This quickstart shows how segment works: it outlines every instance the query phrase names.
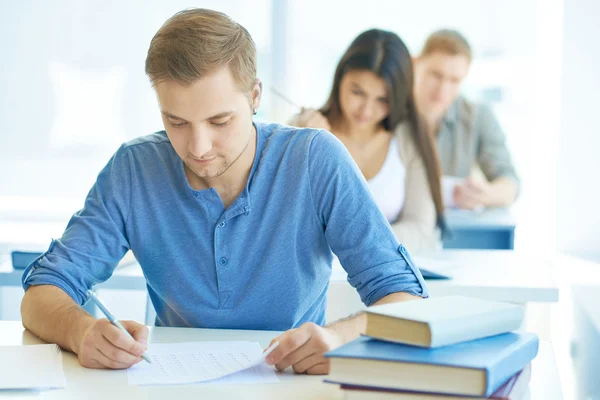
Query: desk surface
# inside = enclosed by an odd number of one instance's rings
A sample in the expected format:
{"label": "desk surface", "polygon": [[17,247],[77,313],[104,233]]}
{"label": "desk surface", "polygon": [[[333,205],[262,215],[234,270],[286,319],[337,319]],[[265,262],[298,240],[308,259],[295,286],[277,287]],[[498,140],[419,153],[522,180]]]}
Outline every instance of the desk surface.
{"label": "desk surface", "polygon": [[489,229],[495,227],[499,229],[514,229],[516,225],[516,221],[514,217],[508,209],[500,208],[495,209],[489,209],[478,212],[476,211],[457,209],[445,209],[445,215],[446,221],[451,230],[454,228]]}
{"label": "desk surface", "polygon": [[[41,392],[39,396],[35,393],[17,392],[0,392],[0,399],[12,398],[17,399],[26,398],[34,396],[46,399],[96,399],[100,400],[113,399],[155,399],[174,398],[178,400],[193,399],[225,399],[234,398],[257,399],[343,399],[343,392],[335,385],[322,383],[323,376],[294,375],[289,369],[278,375],[280,382],[271,384],[254,384],[220,385],[212,384],[160,387],[141,387],[128,385],[126,371],[90,370],[80,366],[75,355],[64,352],[63,364],[67,381],[67,389]],[[242,340],[257,341],[265,348],[278,332],[218,330],[151,327],[150,343],[198,341],[231,341]],[[551,343],[542,342],[539,353],[532,366],[532,377],[530,385],[530,400],[562,400],[560,383]],[[25,345],[42,343],[39,339],[24,329],[19,322],[9,321],[0,321],[0,345]]]}
{"label": "desk surface", "polygon": [[[553,272],[555,263],[552,258],[530,255],[508,250],[441,250],[443,251],[420,254],[413,257],[416,266],[451,276],[451,280],[427,280],[430,296],[458,295],[518,303],[541,302],[557,302],[559,297],[559,288]],[[337,260],[334,263],[331,283],[328,294],[329,301],[326,311],[327,321],[333,321],[342,318],[365,308],[356,291],[346,280],[347,275]]]}
{"label": "desk surface", "polygon": [[[558,285],[553,275],[555,263],[554,258],[506,250],[443,250],[436,252],[431,252],[415,255],[413,258],[418,267],[428,269],[453,277],[449,280],[427,280],[430,294],[435,296],[456,294],[502,301],[508,301],[521,303],[534,302],[558,302]],[[332,278],[333,283],[346,282],[346,274],[339,263],[334,263]]]}
{"label": "desk surface", "polygon": [[[443,251],[421,254],[414,257],[415,261],[420,268],[427,268],[445,274],[451,275],[454,279],[441,281],[427,281],[432,295],[441,295],[460,294],[492,299],[524,303],[529,302],[558,302],[558,286],[553,276],[556,263],[555,257],[500,250],[443,250]],[[110,279],[97,287],[105,289],[119,289],[146,290],[146,282],[138,264],[118,268]],[[8,258],[4,258],[4,263],[0,258],[0,286],[21,286],[22,270],[13,270]],[[353,290],[347,283],[346,274],[339,264],[334,263],[331,280],[334,285],[344,285]],[[568,263],[562,257],[560,264]]]}
{"label": "desk surface", "polygon": [[430,292],[433,296],[458,294],[495,300],[524,303],[531,302],[557,302],[559,295],[558,285],[555,278],[556,259],[543,255],[536,255],[506,250],[446,250],[439,252],[429,253],[414,257],[415,261],[419,267],[449,275],[453,278],[448,281],[428,281]]}
{"label": "desk surface", "polygon": [[[138,263],[129,263],[118,267],[110,279],[99,285],[99,288],[108,289],[139,290],[147,290],[146,282]],[[0,286],[13,286],[22,287],[21,280],[24,270],[20,269],[17,270],[13,269],[10,256],[6,254],[0,254]]]}

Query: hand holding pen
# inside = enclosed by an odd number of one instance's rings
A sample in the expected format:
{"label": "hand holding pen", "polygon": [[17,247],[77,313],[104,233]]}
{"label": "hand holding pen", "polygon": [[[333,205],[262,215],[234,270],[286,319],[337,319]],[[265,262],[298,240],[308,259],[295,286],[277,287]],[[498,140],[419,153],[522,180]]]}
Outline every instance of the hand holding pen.
{"label": "hand holding pen", "polygon": [[82,335],[79,343],[75,343],[73,350],[78,353],[79,361],[84,367],[93,368],[126,369],[143,360],[150,362],[150,358],[146,353],[149,332],[147,327],[134,321],[118,321],[92,291],[88,291],[89,299],[94,302],[109,319],[97,319],[87,327]]}
{"label": "hand holding pen", "polygon": [[299,127],[303,127],[319,129],[324,129],[331,132],[331,127],[327,118],[317,109],[305,108],[298,105],[273,87],[271,87],[271,92],[279,98],[295,108],[299,109],[299,113],[293,117],[291,124]]}

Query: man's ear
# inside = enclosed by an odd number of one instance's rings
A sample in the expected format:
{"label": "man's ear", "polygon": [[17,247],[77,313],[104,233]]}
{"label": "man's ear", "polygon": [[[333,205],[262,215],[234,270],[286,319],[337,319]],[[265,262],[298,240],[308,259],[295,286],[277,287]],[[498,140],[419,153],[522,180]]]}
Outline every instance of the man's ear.
{"label": "man's ear", "polygon": [[260,108],[260,103],[262,94],[263,86],[261,81],[258,77],[256,79],[251,92],[251,96],[252,106],[253,110],[258,110],[259,106]]}

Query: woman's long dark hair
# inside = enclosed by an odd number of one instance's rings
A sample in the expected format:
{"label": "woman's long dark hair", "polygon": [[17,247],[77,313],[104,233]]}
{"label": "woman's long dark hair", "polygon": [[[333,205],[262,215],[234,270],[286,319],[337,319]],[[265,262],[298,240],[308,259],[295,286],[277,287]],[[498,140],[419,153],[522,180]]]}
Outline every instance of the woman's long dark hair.
{"label": "woman's long dark hair", "polygon": [[388,94],[389,114],[383,121],[383,127],[389,132],[393,134],[400,123],[408,121],[411,127],[411,135],[425,165],[429,185],[436,208],[438,226],[445,230],[443,215],[443,205],[441,191],[441,172],[437,153],[432,137],[427,134],[423,122],[417,112],[413,94],[413,71],[411,55],[402,40],[395,34],[391,32],[377,29],[371,29],[360,34],[351,44],[341,59],[336,69],[332,89],[326,104],[320,109],[321,113],[331,121],[338,121],[342,117],[339,94],[341,80],[345,73],[354,70],[364,70],[371,71],[386,82]]}

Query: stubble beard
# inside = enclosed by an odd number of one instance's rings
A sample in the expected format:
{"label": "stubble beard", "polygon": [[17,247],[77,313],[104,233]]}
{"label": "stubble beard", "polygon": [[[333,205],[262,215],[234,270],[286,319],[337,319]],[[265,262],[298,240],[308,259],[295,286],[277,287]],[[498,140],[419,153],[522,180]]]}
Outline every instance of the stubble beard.
{"label": "stubble beard", "polygon": [[219,177],[223,174],[232,166],[237,162],[240,157],[244,154],[252,140],[252,136],[254,129],[254,124],[251,128],[252,132],[247,142],[244,147],[238,155],[232,162],[228,163],[225,158],[217,169],[217,171],[211,174],[210,173],[208,168],[199,170],[192,168],[191,165],[186,162],[186,164],[191,171],[197,176],[201,178],[206,178],[210,179]]}

